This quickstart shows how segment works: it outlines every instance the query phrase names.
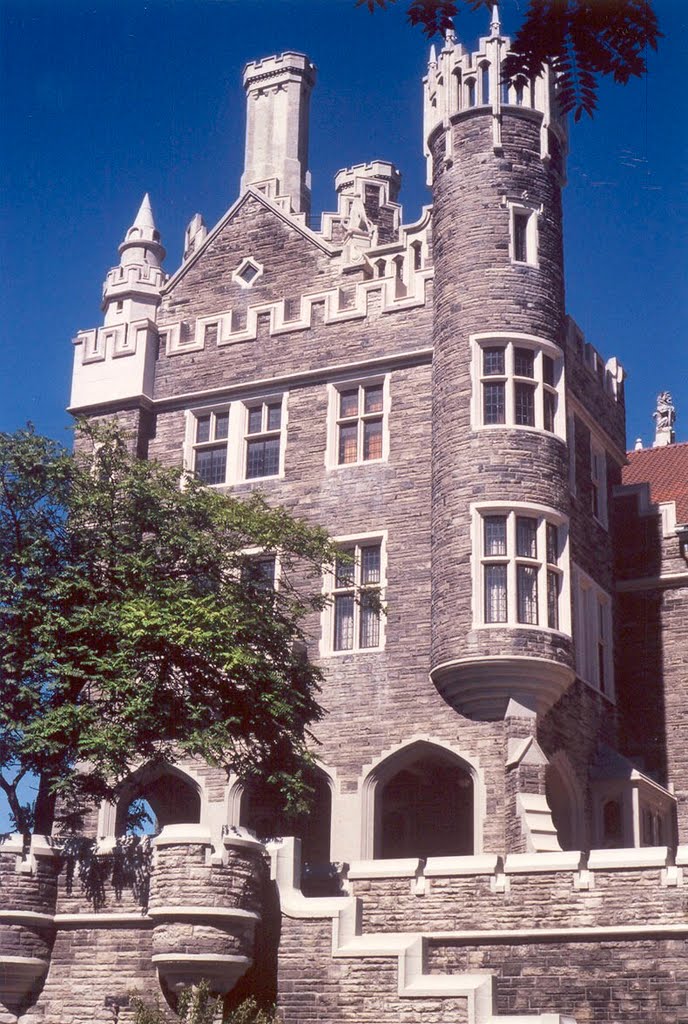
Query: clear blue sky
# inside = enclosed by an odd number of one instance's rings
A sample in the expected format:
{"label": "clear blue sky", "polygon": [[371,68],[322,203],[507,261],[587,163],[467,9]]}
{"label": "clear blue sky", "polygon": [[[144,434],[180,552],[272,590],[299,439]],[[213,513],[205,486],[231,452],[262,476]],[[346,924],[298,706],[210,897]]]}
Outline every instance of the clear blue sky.
{"label": "clear blue sky", "polygon": [[[101,284],[145,191],[149,190],[172,270],[179,264],[185,224],[199,210],[210,227],[236,198],[243,159],[244,98],[240,76],[245,61],[289,48],[307,52],[320,69],[312,106],[311,155],[315,213],[334,208],[333,176],[339,168],[376,157],[393,160],[404,174],[402,194],[407,222],[416,219],[429,196],[424,184],[421,130],[421,81],[429,49],[421,32],[406,25],[403,0],[395,8],[372,15],[349,0],[29,0],[0,0],[0,56],[2,215],[0,430],[12,430],[32,419],[40,431],[64,439],[74,333],[100,323]],[[688,17],[684,0],[655,0],[665,37],[658,56],[650,55],[649,79],[624,87],[604,85],[597,117],[572,127],[568,185],[565,198],[568,309],[603,355],[616,354],[627,368],[628,441],[652,439],[654,399],[659,390],[672,390],[678,411],[677,438],[688,441],[688,373],[686,356],[688,221],[686,186],[685,42]],[[471,44],[487,30],[488,12],[457,18],[458,37]],[[506,32],[516,28],[519,0],[503,0],[502,17]]]}

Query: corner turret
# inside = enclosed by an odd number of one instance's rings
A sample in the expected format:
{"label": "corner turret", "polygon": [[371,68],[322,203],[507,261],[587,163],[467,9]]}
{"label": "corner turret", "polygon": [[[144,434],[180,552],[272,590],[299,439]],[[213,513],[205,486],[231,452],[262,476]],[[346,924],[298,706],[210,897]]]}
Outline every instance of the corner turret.
{"label": "corner turret", "polygon": [[450,32],[439,55],[432,52],[425,84],[425,137],[433,188],[434,329],[433,384],[433,521],[432,678],[445,699],[467,717],[488,720],[510,715],[545,714],[574,679],[569,592],[569,497],[563,337],[564,299],[561,193],[566,135],[557,117],[552,78],[547,72],[533,82],[502,83],[502,64],[510,45],[493,10],[489,35],[480,39],[476,52],[466,51]]}
{"label": "corner turret", "polygon": [[155,320],[162,290],[168,279],[161,265],[166,254],[154,218],[149,197],[146,192],[134,221],[119,247],[120,263],[108,272],[104,283],[102,308],[105,319],[101,327],[80,331],[74,340],[75,354],[70,409],[75,412],[93,408],[112,401],[140,403],[152,397],[154,366],[158,342]]}
{"label": "corner turret", "polygon": [[109,271],[104,284],[102,309],[105,315],[105,326],[127,323],[146,317],[153,318],[160,300],[160,292],[167,278],[161,266],[166,254],[154,218],[148,193],[146,193],[133,223],[119,247],[120,264]]}

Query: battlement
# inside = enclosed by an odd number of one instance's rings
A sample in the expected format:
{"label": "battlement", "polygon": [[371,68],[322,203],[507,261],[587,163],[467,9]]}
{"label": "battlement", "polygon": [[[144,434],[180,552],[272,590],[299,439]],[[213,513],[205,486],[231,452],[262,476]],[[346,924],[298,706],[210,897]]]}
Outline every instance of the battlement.
{"label": "battlement", "polygon": [[[48,1023],[82,1012],[84,1021],[103,1021],[103,1006],[127,1006],[132,988],[151,994],[160,985],[167,996],[206,977],[216,992],[226,994],[253,965],[256,928],[260,925],[266,894],[267,873],[263,847],[250,832],[235,828],[213,843],[209,830],[197,825],[169,825],[148,846],[109,843],[79,856],[39,836],[25,854],[19,836],[0,846],[0,883],[5,897],[0,917],[0,1004],[18,1016],[40,996]],[[106,953],[84,962],[74,950],[84,943]],[[76,991],[84,991],[77,1012],[73,998]],[[131,973],[132,957],[137,957],[137,973]],[[66,977],[62,972],[64,962],[72,964]],[[126,961],[126,973],[121,972],[121,960]]]}
{"label": "battlement", "polygon": [[266,80],[274,76],[282,75],[293,71],[304,72],[314,85],[316,69],[305,54],[294,51],[285,51],[279,54],[257,59],[249,62],[245,65],[243,76],[244,85],[247,86],[257,79]]}
{"label": "battlement", "polygon": [[438,56],[434,45],[431,50],[427,74],[424,80],[424,136],[427,157],[430,158],[430,136],[441,126],[445,128],[456,118],[483,111],[491,113],[494,149],[501,148],[501,119],[503,110],[508,109],[518,113],[535,112],[542,116],[541,137],[541,157],[550,156],[549,128],[554,129],[565,149],[566,123],[558,117],[553,75],[547,67],[535,80],[502,81],[502,63],[510,49],[510,38],[502,35],[498,12],[495,6],[490,27],[490,35],[480,38],[477,51],[472,52],[465,49],[452,32],[446,34],[444,45]]}
{"label": "battlement", "polygon": [[[388,960],[396,976],[395,995],[403,1001],[437,998],[465,1002],[466,1016],[456,1017],[477,1024],[508,1024],[514,1018],[499,1012],[499,992],[505,978],[494,957],[506,947],[548,948],[551,957],[571,942],[604,943],[605,950],[686,938],[688,931],[683,906],[688,847],[598,850],[552,853],[362,861],[341,868],[345,891],[338,897],[305,898],[300,889],[300,840],[286,839],[271,845],[272,877],[278,886],[284,930],[314,952],[312,962],[303,964],[302,985],[313,984],[308,974],[326,962],[349,961],[373,971]],[[156,972],[163,991],[171,992],[203,975],[211,979],[214,990],[226,993],[250,967],[257,950],[254,934],[266,912],[264,848],[245,830],[232,830],[218,846],[202,826],[167,826],[154,841],[147,868],[135,877],[148,873],[149,894],[143,908],[137,903],[134,873],[113,878],[113,849],[100,851],[101,900],[95,904],[85,889],[93,883],[94,871],[72,871],[71,883],[59,848],[37,838],[25,858],[18,838],[0,848],[0,870],[5,902],[0,918],[0,998],[16,1019],[44,987],[40,1002],[47,1021],[62,1019],[74,990],[83,990],[83,1021],[101,1021],[104,1005],[127,1006],[131,988],[152,995]],[[518,1019],[521,1024],[565,1024],[564,1012],[534,1010]],[[60,981],[59,964],[85,942],[95,951],[95,960],[79,958],[72,962],[69,979]],[[464,968],[462,959],[467,949],[491,959],[491,970]],[[133,955],[139,959],[138,975],[122,977],[117,967],[119,957],[130,963]],[[636,972],[630,972],[627,985],[640,984]],[[323,931],[319,922],[330,922],[331,940]]]}

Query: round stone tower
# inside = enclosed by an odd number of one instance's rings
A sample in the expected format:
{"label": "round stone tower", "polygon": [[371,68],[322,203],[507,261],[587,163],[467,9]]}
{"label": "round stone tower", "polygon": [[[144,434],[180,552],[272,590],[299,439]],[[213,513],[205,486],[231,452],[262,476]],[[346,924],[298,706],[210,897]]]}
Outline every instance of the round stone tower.
{"label": "round stone tower", "polygon": [[566,148],[565,126],[555,115],[554,85],[547,72],[533,82],[501,83],[501,64],[509,47],[494,9],[490,36],[480,39],[478,53],[467,53],[450,33],[439,56],[432,52],[425,87],[425,135],[433,195],[434,294],[432,580],[432,678],[444,698],[461,713],[475,719],[499,719],[515,704],[538,714],[550,707],[573,680],[568,559],[569,502],[563,348],[564,299],[561,196]]}

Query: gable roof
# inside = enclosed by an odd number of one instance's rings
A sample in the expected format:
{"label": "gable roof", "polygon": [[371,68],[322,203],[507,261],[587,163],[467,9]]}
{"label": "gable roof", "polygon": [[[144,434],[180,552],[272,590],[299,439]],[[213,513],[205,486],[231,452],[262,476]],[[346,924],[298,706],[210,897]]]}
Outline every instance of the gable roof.
{"label": "gable roof", "polygon": [[234,218],[244,204],[250,199],[256,200],[272,213],[287,226],[295,230],[312,244],[328,255],[333,256],[341,253],[341,248],[330,244],[296,218],[279,207],[259,190],[249,187],[234,203],[211,230],[198,248],[175,272],[167,282],[163,290],[163,295],[171,290],[197,261],[224,227]]}
{"label": "gable roof", "polygon": [[688,524],[688,442],[641,450],[628,453],[628,465],[622,469],[622,481],[623,485],[647,484],[650,492],[650,499],[653,504],[674,501],[676,505],[676,520],[679,525]]}

